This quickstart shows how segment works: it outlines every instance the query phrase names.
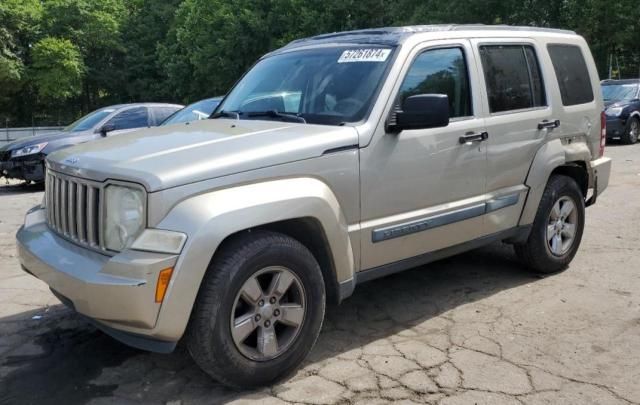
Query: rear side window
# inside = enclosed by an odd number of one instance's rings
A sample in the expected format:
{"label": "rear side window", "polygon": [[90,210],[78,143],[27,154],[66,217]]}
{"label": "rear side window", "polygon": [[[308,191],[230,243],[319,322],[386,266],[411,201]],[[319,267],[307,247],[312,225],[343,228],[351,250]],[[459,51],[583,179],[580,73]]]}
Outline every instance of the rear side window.
{"label": "rear side window", "polygon": [[585,60],[581,50],[578,46],[570,45],[548,45],[548,49],[557,79],[561,95],[563,106],[569,106],[588,103],[594,100],[593,91],[589,74]]}
{"label": "rear side window", "polygon": [[479,47],[489,101],[490,112],[495,113],[546,106],[544,87],[537,58],[533,47],[526,45],[488,45]]}

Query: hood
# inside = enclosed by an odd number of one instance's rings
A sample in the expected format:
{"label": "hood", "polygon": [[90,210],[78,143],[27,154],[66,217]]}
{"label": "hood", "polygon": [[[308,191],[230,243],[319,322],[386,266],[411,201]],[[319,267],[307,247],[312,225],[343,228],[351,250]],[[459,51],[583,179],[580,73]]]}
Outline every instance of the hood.
{"label": "hood", "polygon": [[143,184],[149,192],[213,178],[319,156],[328,150],[358,144],[358,138],[356,128],[254,120],[209,119],[189,123],[150,128],[110,137],[64,149],[51,154],[46,160],[53,169],[81,177],[102,181],[109,179],[128,180]]}
{"label": "hood", "polygon": [[22,148],[26,146],[37,144],[45,142],[49,142],[64,138],[77,136],[80,133],[67,132],[59,131],[61,132],[48,133],[35,136],[26,137],[15,140],[0,147],[0,151],[9,151],[18,149]]}

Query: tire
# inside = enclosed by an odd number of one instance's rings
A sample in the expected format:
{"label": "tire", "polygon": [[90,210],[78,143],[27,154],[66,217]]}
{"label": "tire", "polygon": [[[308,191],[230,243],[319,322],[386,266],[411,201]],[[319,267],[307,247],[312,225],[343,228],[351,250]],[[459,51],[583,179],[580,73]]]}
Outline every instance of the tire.
{"label": "tire", "polygon": [[625,131],[622,137],[622,142],[625,144],[634,144],[638,141],[638,137],[640,133],[640,120],[636,117],[631,117],[628,121]]}
{"label": "tire", "polygon": [[[321,270],[312,253],[298,241],[283,234],[264,231],[246,232],[225,244],[221,252],[214,257],[202,282],[191,317],[186,336],[187,347],[195,362],[213,378],[226,385],[236,388],[255,388],[273,383],[287,376],[297,368],[315,344],[323,322],[326,302],[325,286]],[[285,286],[291,278],[290,287],[280,296],[276,293],[269,293],[273,286]],[[247,337],[241,338],[254,325],[259,325]],[[275,351],[281,351],[274,354],[273,334],[277,342]],[[298,322],[299,327],[293,326],[292,318]],[[240,327],[248,325],[246,330]],[[275,295],[280,297],[276,302]]]}
{"label": "tire", "polygon": [[[585,205],[583,196],[577,183],[572,178],[562,175],[552,175],[545,189],[536,214],[529,237],[525,243],[514,245],[516,253],[525,266],[534,272],[548,274],[555,273],[566,269],[578,250],[584,229],[585,217]],[[569,202],[573,203],[573,209],[568,216],[566,214],[571,206]],[[573,237],[569,240],[570,230],[573,230]]]}

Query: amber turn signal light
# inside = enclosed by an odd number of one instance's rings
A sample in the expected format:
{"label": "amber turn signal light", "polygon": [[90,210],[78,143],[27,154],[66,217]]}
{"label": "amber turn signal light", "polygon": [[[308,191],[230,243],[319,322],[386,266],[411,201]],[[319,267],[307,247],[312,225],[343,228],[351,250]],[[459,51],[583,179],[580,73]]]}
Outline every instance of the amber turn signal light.
{"label": "amber turn signal light", "polygon": [[155,302],[160,304],[163,300],[165,295],[173,272],[173,267],[167,268],[160,271],[158,278],[155,295]]}

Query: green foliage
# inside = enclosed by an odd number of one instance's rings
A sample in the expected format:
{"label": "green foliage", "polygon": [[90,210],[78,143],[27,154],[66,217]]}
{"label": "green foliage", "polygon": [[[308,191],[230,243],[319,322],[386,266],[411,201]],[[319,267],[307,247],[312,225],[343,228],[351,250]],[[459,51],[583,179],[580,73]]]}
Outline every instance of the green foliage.
{"label": "green foliage", "polygon": [[[15,95],[19,93],[25,85],[26,80],[24,76],[25,70],[25,64],[29,63],[28,45],[37,37],[40,30],[39,24],[42,14],[42,6],[39,0],[1,0],[0,5],[0,120],[13,119],[17,116],[25,100],[14,101]],[[30,94],[27,90],[24,95]]]}
{"label": "green foliage", "polygon": [[124,55],[123,64],[120,68],[124,76],[123,85],[121,91],[122,101],[137,101],[142,100],[165,101],[175,101],[176,97],[167,86],[167,74],[159,59],[159,53],[158,49],[165,40],[168,31],[173,21],[175,12],[181,0],[136,0],[129,3],[129,12],[122,23],[125,28],[123,32]]}
{"label": "green foliage", "polygon": [[33,47],[31,73],[32,79],[39,95],[46,99],[57,102],[65,100],[80,94],[82,86],[82,79],[85,68],[79,49],[70,40],[48,37],[37,42]]}
{"label": "green foliage", "polygon": [[42,124],[64,123],[102,105],[119,102],[150,101],[190,102],[200,98],[223,94],[262,55],[297,38],[328,32],[395,25],[468,23],[529,25],[573,29],[585,37],[589,43],[602,78],[608,75],[610,55],[614,55],[614,68],[624,77],[639,77],[640,68],[640,8],[635,0],[285,0],[0,0],[0,119],[9,118],[15,124]]}

